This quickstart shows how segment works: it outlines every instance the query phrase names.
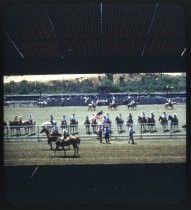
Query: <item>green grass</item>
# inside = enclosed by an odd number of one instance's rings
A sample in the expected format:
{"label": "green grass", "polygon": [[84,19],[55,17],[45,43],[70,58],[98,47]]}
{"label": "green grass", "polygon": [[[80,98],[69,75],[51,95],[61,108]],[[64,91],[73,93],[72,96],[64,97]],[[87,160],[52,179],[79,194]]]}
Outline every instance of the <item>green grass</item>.
{"label": "green grass", "polygon": [[[41,125],[43,122],[50,121],[50,114],[53,114],[54,118],[58,124],[60,124],[62,115],[65,114],[67,117],[68,122],[70,120],[69,119],[74,112],[76,116],[79,123],[79,131],[81,130],[82,133],[85,133],[85,128],[83,124],[85,120],[86,114],[90,117],[95,113],[101,110],[103,111],[104,115],[108,113],[112,121],[112,125],[116,130],[117,128],[115,121],[115,117],[120,113],[121,113],[124,120],[126,123],[128,114],[131,112],[133,117],[134,123],[135,126],[138,125],[137,118],[143,110],[146,114],[146,118],[147,117],[149,116],[151,111],[153,111],[155,115],[156,123],[157,124],[159,124],[158,119],[160,115],[162,115],[163,111],[165,111],[169,115],[173,115],[174,112],[176,112],[179,120],[180,124],[186,122],[186,105],[184,104],[178,104],[174,106],[174,110],[168,110],[164,110],[164,105],[138,105],[136,110],[128,110],[126,106],[124,105],[118,107],[117,110],[108,110],[108,106],[98,106],[95,111],[88,111],[88,107],[86,106],[81,106],[53,107],[42,108],[36,107],[28,107],[23,108],[17,107],[5,107],[4,110],[4,120],[6,121],[10,121],[15,115],[22,116],[24,121],[25,119],[26,121],[30,113],[33,117],[36,122],[37,125]],[[138,126],[134,128],[136,132],[140,132],[140,126]],[[125,125],[124,128],[127,132],[127,128]],[[162,127],[161,129],[160,127],[161,131],[162,133]]]}
{"label": "green grass", "polygon": [[[163,138],[147,139],[145,136],[143,140],[135,137],[136,145],[128,144],[128,140],[119,136],[118,138],[111,138],[111,144],[99,143],[95,137],[90,136],[90,138],[88,139],[81,138],[79,157],[77,158],[73,158],[73,149],[66,151],[68,157],[64,158],[64,151],[58,151],[56,157],[52,157],[54,152],[50,150],[48,145],[44,137],[43,141],[32,141],[26,137],[26,139],[18,141],[14,139],[10,139],[8,143],[5,137],[4,144],[4,157],[5,165],[50,165],[85,164],[119,164],[142,163],[161,163],[186,162],[186,141],[185,137],[175,137],[171,139],[168,137]],[[131,112],[133,116],[134,123],[137,124],[137,118],[143,110],[149,117],[150,111],[154,112],[157,123],[159,115],[161,115],[164,110],[164,105],[138,105],[136,110],[128,111],[126,106],[119,106],[117,110],[108,110],[107,106],[101,107],[97,107],[97,111],[88,111],[87,107],[84,106],[80,107],[50,107],[46,108],[32,107],[25,108],[13,107],[4,107],[4,120],[7,121],[11,120],[15,115],[22,116],[24,121],[27,119],[29,114],[31,113],[37,125],[41,125],[44,122],[50,120],[50,114],[52,114],[59,125],[63,114],[67,115],[67,120],[74,113],[75,113],[79,122],[79,133],[81,134],[85,131],[83,123],[86,115],[91,116],[102,109],[105,114],[109,113],[111,119],[115,128],[116,128],[115,122],[115,118],[120,112],[125,122],[127,119],[128,113]],[[180,122],[186,122],[186,104],[178,104],[174,106],[174,110],[167,110],[166,113],[171,116],[176,111]],[[136,133],[139,132],[140,126],[135,127]],[[127,130],[126,125],[125,128]]]}
{"label": "green grass", "polygon": [[[56,156],[57,157],[53,157],[54,151],[49,149],[49,145],[45,142],[34,142],[30,141],[18,142],[9,142],[5,141],[4,146],[4,163],[9,166],[14,165],[54,165],[77,164],[120,164],[143,163],[161,163],[186,162],[186,139],[169,140],[171,139],[159,140],[135,140],[136,144],[128,144],[128,141],[126,140],[117,141],[111,140],[111,144],[99,143],[99,141],[93,140],[83,140],[82,138],[79,148],[79,157],[73,158],[73,154],[74,152],[72,147],[66,151],[66,157],[64,157],[64,152],[61,150],[57,151]],[[53,145],[55,149],[55,145],[53,144]]]}

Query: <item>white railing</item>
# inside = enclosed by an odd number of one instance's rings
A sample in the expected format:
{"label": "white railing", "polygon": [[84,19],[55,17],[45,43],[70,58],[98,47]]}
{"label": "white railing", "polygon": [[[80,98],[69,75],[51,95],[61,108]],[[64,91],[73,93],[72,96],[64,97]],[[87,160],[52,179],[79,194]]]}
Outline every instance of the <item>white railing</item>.
{"label": "white railing", "polygon": [[[134,138],[146,139],[151,138],[162,138],[185,137],[186,135],[186,130],[181,126],[185,124],[184,122],[179,122],[179,125],[175,129],[170,127],[170,124],[167,125],[165,132],[161,124],[157,124],[149,129],[148,126],[148,122],[145,131],[141,124],[134,124],[133,126],[134,134]],[[41,125],[37,125],[33,126],[4,126],[4,139],[10,140],[11,139],[34,139],[39,141],[47,138],[45,133],[41,133],[39,132],[43,129]],[[94,128],[90,123],[89,129],[89,131],[85,124],[79,124],[77,125],[73,125],[65,126],[65,128],[69,134],[73,134],[83,138],[96,138],[97,136],[97,126],[96,124]],[[123,128],[118,127],[116,123],[114,123],[110,125],[111,129],[110,137],[113,138],[128,138],[128,128],[124,123],[122,127]],[[59,133],[62,133],[62,130],[61,125],[58,125],[59,130],[58,128]],[[53,131],[53,127],[52,125],[52,129]]]}

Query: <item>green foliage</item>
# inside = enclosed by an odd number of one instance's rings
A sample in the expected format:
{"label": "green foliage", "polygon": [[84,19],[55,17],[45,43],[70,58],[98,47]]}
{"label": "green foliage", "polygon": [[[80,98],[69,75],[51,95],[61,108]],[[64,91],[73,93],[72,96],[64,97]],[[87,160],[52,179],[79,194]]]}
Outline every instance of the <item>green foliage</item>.
{"label": "green foliage", "polygon": [[41,92],[42,94],[69,93],[96,93],[98,86],[103,85],[110,87],[111,92],[116,92],[114,93],[123,92],[150,92],[148,93],[157,92],[166,92],[166,86],[174,87],[173,90],[174,92],[186,91],[186,76],[187,75],[183,74],[179,76],[161,75],[154,76],[149,74],[141,75],[141,78],[138,80],[130,80],[126,81],[122,77],[117,83],[113,83],[111,79],[112,75],[113,74],[109,74],[104,78],[98,81],[97,83],[87,79],[82,81],[76,80],[68,81],[62,80],[64,81],[51,81],[47,83],[37,82],[29,82],[25,80],[17,83],[13,81],[4,84],[4,95],[27,94],[33,94]]}

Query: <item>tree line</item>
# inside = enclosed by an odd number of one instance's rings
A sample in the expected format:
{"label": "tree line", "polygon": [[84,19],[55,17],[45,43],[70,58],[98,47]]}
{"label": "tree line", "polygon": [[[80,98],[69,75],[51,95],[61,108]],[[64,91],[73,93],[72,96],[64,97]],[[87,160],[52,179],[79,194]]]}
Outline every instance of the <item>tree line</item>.
{"label": "tree line", "polygon": [[67,80],[59,81],[61,80],[51,81],[46,83],[42,82],[32,82],[24,80],[20,82],[16,82],[12,81],[4,84],[4,95],[14,95],[35,94],[39,93],[46,94],[55,94],[86,93],[97,93],[100,86],[105,86],[109,87],[110,92],[116,93],[125,92],[145,92],[149,93],[156,92],[166,92],[169,86],[169,92],[172,88],[174,92],[181,92],[186,91],[186,75],[182,74],[177,76],[173,76],[164,74],[160,74],[156,76],[155,74],[145,74],[140,76],[139,79],[125,81],[123,77],[119,77],[118,81],[113,82],[113,74],[105,74],[106,77],[100,78],[96,81],[94,81],[87,79],[80,81],[78,79],[69,81]]}

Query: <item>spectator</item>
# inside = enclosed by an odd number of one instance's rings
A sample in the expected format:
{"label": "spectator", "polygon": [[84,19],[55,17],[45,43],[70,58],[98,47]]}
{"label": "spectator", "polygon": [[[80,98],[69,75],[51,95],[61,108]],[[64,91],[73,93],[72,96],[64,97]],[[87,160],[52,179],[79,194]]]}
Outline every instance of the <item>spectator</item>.
{"label": "spectator", "polygon": [[130,143],[132,140],[132,144],[136,144],[134,143],[133,134],[133,127],[131,125],[129,128],[129,132],[128,130],[129,134],[129,139],[128,143]]}
{"label": "spectator", "polygon": [[98,138],[100,142],[101,144],[102,142],[102,137],[103,129],[102,125],[99,125],[97,131]]}
{"label": "spectator", "polygon": [[109,141],[110,135],[110,130],[108,125],[106,125],[104,129],[104,134],[106,143],[110,143],[110,139]]}

